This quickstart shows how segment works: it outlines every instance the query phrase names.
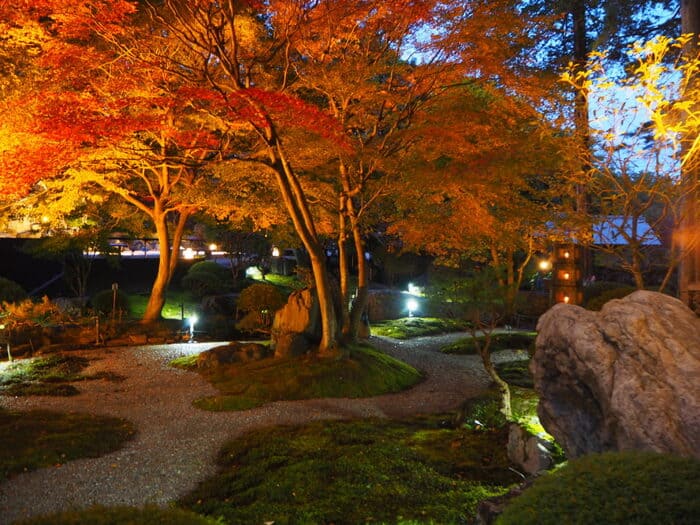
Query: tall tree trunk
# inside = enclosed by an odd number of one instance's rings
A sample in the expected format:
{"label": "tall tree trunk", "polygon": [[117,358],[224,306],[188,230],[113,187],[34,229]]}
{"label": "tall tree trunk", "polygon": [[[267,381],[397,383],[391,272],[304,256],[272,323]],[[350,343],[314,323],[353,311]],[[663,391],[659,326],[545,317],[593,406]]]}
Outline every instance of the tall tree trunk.
{"label": "tall tree trunk", "polygon": [[172,249],[170,245],[167,217],[161,207],[161,203],[155,203],[154,210],[152,216],[156,230],[157,237],[159,242],[159,261],[157,273],[142,320],[143,324],[159,320],[165,303],[165,296],[171,276],[170,271],[172,254],[171,250],[175,250],[173,245]]}
{"label": "tall tree trunk", "polygon": [[265,131],[265,138],[267,142],[271,163],[283,201],[292,220],[294,227],[309,255],[320,310],[322,329],[322,335],[318,350],[319,354],[333,354],[337,349],[337,340],[339,329],[334,295],[330,277],[326,265],[325,252],[317,235],[312,215],[302,188],[298,179],[292,168],[287,161],[282,144],[271,124]]}
{"label": "tall tree trunk", "polygon": [[[693,190],[684,200],[683,220],[680,239],[681,245],[681,251],[684,255],[679,267],[679,293],[681,300],[696,311],[700,310],[700,243],[694,242],[693,235],[697,235],[700,228],[700,206],[698,202],[700,195],[697,190]],[[694,39],[685,46],[684,53],[690,58],[695,58],[700,50],[699,37],[700,39],[700,0],[681,0],[682,33],[693,33]],[[696,188],[700,178],[700,171],[696,163],[692,162],[682,169],[682,177],[685,184],[692,188]],[[683,145],[692,144],[696,136],[687,136],[683,138]],[[700,82],[700,78],[694,78],[690,85]],[[688,151],[685,145],[683,154]]]}
{"label": "tall tree trunk", "polygon": [[350,267],[348,250],[347,227],[347,210],[346,210],[348,198],[344,192],[340,194],[338,212],[339,223],[338,230],[339,268],[340,284],[341,306],[341,333],[344,340],[351,340],[350,313]]}
{"label": "tall tree trunk", "polygon": [[162,312],[166,299],[166,294],[175,271],[179,260],[179,251],[187,220],[192,216],[193,209],[185,208],[179,211],[173,232],[172,242],[169,237],[168,212],[163,209],[161,203],[155,203],[152,219],[155,225],[160,248],[158,270],[142,320],[145,323],[156,321],[161,318]]}
{"label": "tall tree trunk", "polygon": [[[574,111],[574,122],[581,152],[581,162],[579,168],[584,181],[586,180],[591,168],[591,141],[589,117],[588,92],[583,88],[578,90],[575,96]],[[573,29],[573,61],[575,72],[584,71],[587,66],[588,55],[590,51],[587,33],[586,0],[574,0],[571,10]],[[589,196],[587,185],[582,181],[575,187],[575,207],[579,216],[587,216]],[[592,252],[590,247],[581,246],[581,256],[580,267],[582,278],[587,278],[592,272]]]}
{"label": "tall tree trunk", "polygon": [[365,242],[359,222],[355,216],[352,220],[352,231],[355,250],[357,255],[358,273],[358,285],[355,298],[352,304],[350,319],[350,337],[352,341],[357,341],[361,324],[363,321],[363,314],[366,312],[369,295],[369,273],[368,262],[365,256]]}

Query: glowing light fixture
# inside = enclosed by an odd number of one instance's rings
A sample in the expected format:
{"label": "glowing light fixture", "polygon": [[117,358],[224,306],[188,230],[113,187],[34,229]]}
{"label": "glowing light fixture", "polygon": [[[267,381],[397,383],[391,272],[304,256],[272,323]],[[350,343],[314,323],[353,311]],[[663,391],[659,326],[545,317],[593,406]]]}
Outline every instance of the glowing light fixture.
{"label": "glowing light fixture", "polygon": [[563,298],[563,302],[567,304],[570,302],[570,297],[568,296],[564,296]]}
{"label": "glowing light fixture", "polygon": [[261,280],[262,278],[262,274],[258,267],[251,266],[246,269],[245,273],[247,277],[253,279],[257,280]]}
{"label": "glowing light fixture", "polygon": [[565,259],[569,259],[571,255],[569,251],[565,251],[563,255]]}
{"label": "glowing light fixture", "polygon": [[551,261],[544,259],[539,262],[538,266],[540,271],[541,271],[545,272],[550,270],[552,266]]}
{"label": "glowing light fixture", "polygon": [[272,252],[272,256],[274,257],[278,257],[280,256],[280,252],[278,247],[273,247]]}
{"label": "glowing light fixture", "polygon": [[564,280],[569,280],[570,278],[570,274],[567,272],[566,271],[563,275]]}
{"label": "glowing light fixture", "polygon": [[412,283],[408,283],[407,288],[409,294],[415,295],[419,295],[421,292],[421,288],[417,286]]}
{"label": "glowing light fixture", "polygon": [[414,299],[412,298],[407,300],[406,305],[408,312],[409,317],[412,317],[414,312],[418,309],[418,302]]}
{"label": "glowing light fixture", "polygon": [[191,315],[188,320],[189,322],[189,341],[187,342],[191,343],[195,342],[194,339],[194,329],[195,325],[198,320],[198,318],[196,314]]}
{"label": "glowing light fixture", "polygon": [[194,259],[195,255],[195,251],[191,248],[187,247],[183,252],[183,257],[188,260],[190,260]]}
{"label": "glowing light fixture", "polygon": [[215,244],[213,243],[209,245],[209,250],[212,251],[212,252],[217,250],[218,248],[219,247]]}

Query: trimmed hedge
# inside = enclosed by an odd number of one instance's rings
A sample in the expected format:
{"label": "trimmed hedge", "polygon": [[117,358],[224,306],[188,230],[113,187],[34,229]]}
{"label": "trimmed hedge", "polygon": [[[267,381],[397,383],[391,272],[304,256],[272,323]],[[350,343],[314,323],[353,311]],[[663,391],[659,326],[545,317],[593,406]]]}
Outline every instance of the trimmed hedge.
{"label": "trimmed hedge", "polygon": [[590,455],[571,461],[562,468],[540,478],[528,489],[509,504],[497,521],[497,525],[558,525],[563,524],[596,525],[600,524],[613,525],[683,525],[700,524],[700,498],[697,491],[700,486],[700,460],[672,455],[638,451],[625,451]]}
{"label": "trimmed hedge", "polygon": [[[91,300],[92,308],[97,312],[101,314],[108,315],[112,313],[114,302],[114,292],[110,288],[96,293]],[[116,305],[116,310],[121,311],[128,315],[131,311],[129,297],[120,290],[117,290]]]}
{"label": "trimmed hedge", "polygon": [[586,306],[587,309],[597,311],[601,310],[604,304],[614,299],[619,299],[627,296],[636,291],[636,287],[626,286],[622,286],[613,288],[603,292],[599,295],[587,301]]}
{"label": "trimmed hedge", "polygon": [[182,280],[182,284],[183,288],[189,291],[196,297],[200,298],[207,295],[219,294],[229,292],[233,287],[233,283],[231,273],[225,268],[215,262],[209,261],[201,261],[192,265]]}

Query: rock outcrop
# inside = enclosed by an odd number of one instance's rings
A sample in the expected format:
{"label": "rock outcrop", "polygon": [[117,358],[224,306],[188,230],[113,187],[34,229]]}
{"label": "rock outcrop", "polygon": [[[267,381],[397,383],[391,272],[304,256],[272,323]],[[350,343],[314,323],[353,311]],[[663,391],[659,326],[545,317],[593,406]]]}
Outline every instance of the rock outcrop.
{"label": "rock outcrop", "polygon": [[554,464],[551,451],[552,445],[540,437],[532,434],[516,423],[510,423],[507,450],[508,458],[528,475],[534,475],[550,469]]}
{"label": "rock outcrop", "polygon": [[312,289],[303,289],[292,293],[284,307],[277,311],[275,315],[271,332],[273,349],[275,349],[275,357],[299,355],[308,351],[312,346],[320,341],[322,328],[319,303]]}
{"label": "rock outcrop", "polygon": [[263,359],[272,355],[272,351],[269,346],[256,343],[245,343],[233,342],[227,345],[223,345],[200,353],[197,359],[197,368],[214,368],[223,365],[248,362]]}
{"label": "rock outcrop", "polygon": [[558,304],[539,319],[535,353],[531,365],[536,389],[540,397],[538,412],[543,425],[563,447],[569,457],[608,450],[643,449],[700,457],[700,319],[679,300],[659,293],[638,291],[622,299],[610,301],[598,312],[588,311],[578,306]]}

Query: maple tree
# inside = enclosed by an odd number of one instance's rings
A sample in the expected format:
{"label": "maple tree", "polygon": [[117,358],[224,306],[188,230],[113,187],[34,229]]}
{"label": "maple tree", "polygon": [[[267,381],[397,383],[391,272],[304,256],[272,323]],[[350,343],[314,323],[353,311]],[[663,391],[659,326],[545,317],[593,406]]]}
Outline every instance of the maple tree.
{"label": "maple tree", "polygon": [[[83,103],[78,94],[81,86],[74,74],[86,66],[91,71],[94,64],[100,64],[91,41],[97,26],[117,33],[121,32],[121,22],[135,10],[133,4],[123,0],[99,0],[90,6],[74,0],[41,0],[37,1],[7,0],[0,4],[0,66],[7,74],[3,76],[0,110],[2,114],[0,129],[0,192],[8,201],[24,195],[41,179],[57,174],[57,166],[65,165],[78,155],[84,134],[72,136],[58,119],[54,132],[44,135],[27,121],[27,113],[22,110],[32,102],[17,105],[18,99],[27,100],[27,90],[40,91],[40,85],[47,89],[42,95],[56,94],[54,82],[63,85],[73,83],[74,102]],[[33,109],[40,110],[44,100],[43,96],[34,100]],[[67,120],[70,109],[66,107],[63,115]],[[57,71],[56,64],[61,64],[61,72]]]}
{"label": "maple tree", "polygon": [[[212,135],[192,108],[180,105],[176,102],[177,77],[154,73],[124,51],[119,39],[134,43],[143,26],[133,25],[126,17],[135,13],[133,5],[107,2],[87,11],[68,2],[54,2],[37,11],[26,9],[24,23],[30,24],[38,15],[51,33],[36,62],[43,72],[32,88],[23,90],[5,109],[16,116],[10,136],[17,144],[6,152],[5,172],[11,175],[3,188],[8,195],[25,194],[41,178],[41,189],[33,192],[23,205],[29,206],[40,200],[46,213],[67,214],[86,201],[102,202],[108,193],[116,195],[150,219],[160,245],[158,270],[143,318],[146,322],[158,319],[165,301],[165,293],[174,272],[187,221],[202,204],[204,196],[195,192],[204,173],[203,164],[213,156],[227,140],[226,134]],[[138,46],[128,52],[138,53]]]}
{"label": "maple tree", "polygon": [[307,144],[310,135],[327,140],[329,145],[342,142],[342,136],[335,121],[318,108],[286,91],[293,76],[292,58],[285,46],[288,37],[316,6],[292,2],[247,5],[231,1],[189,4],[167,1],[161,5],[150,4],[152,20],[167,29],[168,36],[190,50],[192,60],[186,61],[179,57],[171,57],[165,68],[178,68],[190,90],[190,100],[199,107],[207,110],[225,126],[233,127],[245,134],[246,142],[237,144],[228,158],[229,162],[266,170],[276,181],[282,201],[301,241],[309,255],[321,313],[322,337],[319,346],[320,353],[334,351],[337,347],[338,325],[331,282],[325,262],[324,245],[318,228],[319,224],[309,203],[310,194],[295,163],[298,159],[286,141],[288,130],[305,129]]}
{"label": "maple tree", "polygon": [[[597,248],[615,257],[622,268],[631,274],[637,287],[641,289],[645,287],[644,268],[650,264],[650,243],[668,237],[666,272],[659,285],[660,291],[665,288],[678,264],[698,245],[697,237],[684,228],[691,208],[683,204],[694,199],[698,189],[698,180],[680,175],[680,166],[692,167],[696,160],[691,147],[683,151],[688,129],[698,125],[693,110],[695,95],[689,96],[690,80],[700,66],[698,59],[687,61],[679,51],[691,37],[687,36],[676,41],[667,37],[659,37],[645,44],[633,44],[627,52],[632,65],[622,77],[612,67],[605,52],[593,53],[584,71],[576,70],[566,72],[562,79],[594,97],[595,103],[591,110],[591,134],[595,156],[584,184],[596,198],[591,203],[598,214],[592,231],[602,238]],[[641,226],[648,223],[649,230]],[[668,59],[675,55],[675,61]]]}
{"label": "maple tree", "polygon": [[[333,186],[322,202],[337,218],[335,227],[339,254],[341,329],[344,338],[352,340],[357,337],[362,314],[366,308],[369,277],[365,240],[374,225],[368,218],[398,165],[397,160],[417,141],[408,128],[418,109],[434,88],[436,72],[441,68],[413,64],[402,57],[405,48],[414,46],[416,28],[426,24],[432,17],[433,2],[393,2],[368,1],[359,3],[343,2],[320,3],[308,16],[303,27],[289,36],[290,47],[302,60],[294,63],[297,78],[291,88],[328,110],[345,132],[347,147],[339,149],[326,170]],[[357,264],[357,287],[350,288],[350,259]]]}
{"label": "maple tree", "polygon": [[[545,249],[545,244],[553,235],[553,225],[559,223],[557,199],[563,147],[555,132],[531,106],[491,88],[487,89],[477,83],[466,83],[459,87],[453,87],[451,97],[443,99],[443,105],[437,106],[432,120],[426,120],[425,141],[406,167],[406,177],[395,204],[398,215],[388,230],[399,235],[407,247],[424,250],[437,256],[438,262],[458,267],[467,259],[494,266],[504,291],[509,315],[529,260],[536,251]],[[419,229],[411,227],[415,219],[425,226]]]}

